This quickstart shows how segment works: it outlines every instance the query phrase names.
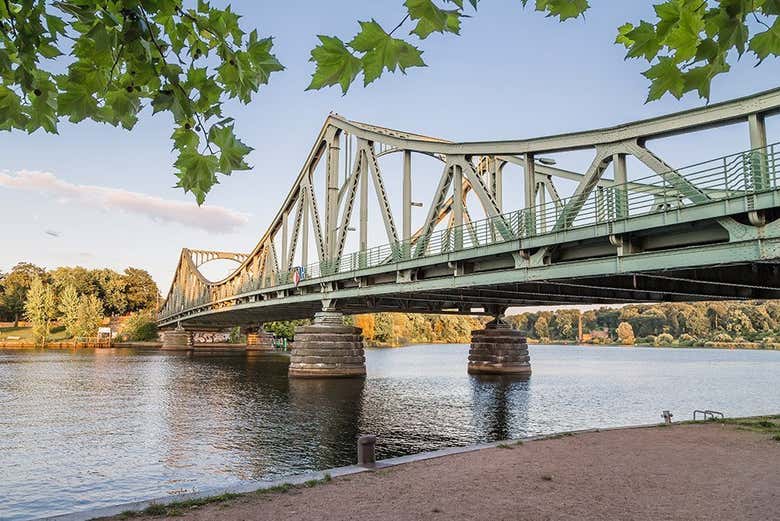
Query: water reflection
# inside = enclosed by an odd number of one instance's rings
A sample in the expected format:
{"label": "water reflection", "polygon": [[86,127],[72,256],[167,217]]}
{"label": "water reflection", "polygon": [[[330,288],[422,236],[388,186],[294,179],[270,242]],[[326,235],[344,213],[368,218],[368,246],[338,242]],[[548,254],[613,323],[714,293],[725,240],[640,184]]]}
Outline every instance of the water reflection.
{"label": "water reflection", "polygon": [[531,375],[471,375],[470,380],[473,397],[473,423],[482,440],[501,440],[521,436],[521,426],[526,424],[528,413],[528,403]]}
{"label": "water reflection", "polygon": [[289,403],[290,421],[298,427],[298,432],[292,441],[290,449],[296,451],[298,458],[311,468],[324,468],[354,463],[353,456],[362,413],[365,383],[363,379],[294,379],[289,381]]}

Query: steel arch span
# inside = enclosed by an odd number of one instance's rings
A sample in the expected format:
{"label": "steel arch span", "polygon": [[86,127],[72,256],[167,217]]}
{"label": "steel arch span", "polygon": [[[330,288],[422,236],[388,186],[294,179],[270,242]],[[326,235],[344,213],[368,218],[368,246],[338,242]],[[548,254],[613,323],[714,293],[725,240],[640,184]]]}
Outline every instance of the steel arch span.
{"label": "steel arch span", "polygon": [[[193,327],[256,326],[268,321],[309,317],[326,307],[349,313],[387,311],[497,314],[508,306],[722,299],[780,299],[780,146],[767,139],[766,120],[780,111],[780,88],[723,103],[608,128],[523,140],[483,142],[454,142],[349,120],[330,113],[275,217],[251,253],[233,253],[183,249],[172,285],[157,317],[162,328],[182,324]],[[732,155],[706,154],[713,159],[684,167],[673,164],[652,148],[652,140],[688,134],[709,150],[707,129],[745,123],[750,149]],[[417,203],[420,156],[426,165],[439,164],[432,197]],[[231,259],[239,265],[223,280],[211,281],[202,275],[199,266],[213,259]],[[582,172],[559,167],[548,155],[590,150],[590,163]],[[426,217],[413,228],[412,208],[422,206]],[[355,251],[346,252],[352,231],[357,232]],[[511,195],[522,196],[520,207],[507,205]],[[400,182],[390,185],[389,175],[396,174]],[[390,168],[384,157],[396,157]]]}

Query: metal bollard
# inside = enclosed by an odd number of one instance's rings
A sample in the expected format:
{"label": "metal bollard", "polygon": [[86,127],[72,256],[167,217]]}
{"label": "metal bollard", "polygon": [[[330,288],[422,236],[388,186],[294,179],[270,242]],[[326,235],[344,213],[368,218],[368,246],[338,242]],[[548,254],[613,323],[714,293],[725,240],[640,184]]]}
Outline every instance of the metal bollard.
{"label": "metal bollard", "polygon": [[671,424],[673,415],[670,411],[666,410],[664,410],[662,414],[662,418],[663,418],[666,424]]}
{"label": "metal bollard", "polygon": [[366,467],[373,467],[376,463],[375,449],[376,441],[376,435],[362,435],[358,437],[357,448],[357,464]]}

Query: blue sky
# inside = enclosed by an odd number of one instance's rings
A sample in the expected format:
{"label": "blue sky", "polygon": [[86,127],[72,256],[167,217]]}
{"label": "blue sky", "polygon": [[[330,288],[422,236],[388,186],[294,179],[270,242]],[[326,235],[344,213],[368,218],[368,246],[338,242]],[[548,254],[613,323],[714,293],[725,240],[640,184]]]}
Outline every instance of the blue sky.
{"label": "blue sky", "polygon": [[[25,186],[40,186],[33,190],[0,184],[0,221],[4,224],[0,250],[0,271],[22,260],[49,267],[74,264],[121,269],[129,265],[148,269],[166,293],[181,247],[249,252],[262,234],[286,194],[327,114],[332,110],[353,119],[460,141],[522,138],[612,125],[703,105],[695,96],[644,104],[647,82],[641,75],[645,62],[624,61],[624,49],[613,44],[617,26],[625,22],[651,18],[650,1],[595,2],[586,19],[561,24],[520,6],[519,0],[484,0],[476,17],[465,21],[461,37],[433,35],[421,44],[429,67],[409,70],[408,75],[388,75],[365,89],[357,83],[345,97],[336,89],[306,93],[312,66],[307,59],[319,33],[334,34],[348,40],[357,30],[357,20],[374,18],[386,27],[393,27],[403,16],[401,0],[317,2],[291,0],[284,2],[233,2],[234,9],[244,15],[243,26],[275,37],[275,53],[288,70],[277,74],[248,107],[229,105],[226,112],[236,117],[239,136],[256,149],[249,158],[254,170],[223,177],[207,198],[207,208],[191,209],[192,197],[173,187],[170,119],[146,113],[132,133],[93,123],[60,125],[60,135],[0,133],[0,171],[15,178],[22,171],[44,172]],[[731,72],[713,83],[713,103],[777,87],[778,61],[769,59],[759,69],[748,55]],[[716,132],[693,148],[682,142],[659,145],[681,165],[747,148],[746,133],[736,129]],[[779,125],[769,122],[770,139]],[[156,221],[139,211],[156,214]]]}

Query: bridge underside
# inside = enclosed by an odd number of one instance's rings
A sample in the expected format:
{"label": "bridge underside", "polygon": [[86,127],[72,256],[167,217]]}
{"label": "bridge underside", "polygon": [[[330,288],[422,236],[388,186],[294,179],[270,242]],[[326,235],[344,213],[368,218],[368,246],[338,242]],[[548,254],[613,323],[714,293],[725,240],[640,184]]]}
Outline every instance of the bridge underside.
{"label": "bridge underside", "polygon": [[[251,326],[270,321],[309,318],[322,309],[326,298],[340,311],[349,314],[389,311],[416,313],[490,314],[491,309],[515,306],[538,306],[584,304],[605,305],[623,303],[761,299],[780,299],[780,240],[773,231],[780,226],[778,221],[762,228],[765,238],[752,237],[742,241],[707,242],[666,248],[661,246],[670,235],[670,229],[644,238],[638,236],[620,248],[642,250],[635,253],[616,254],[616,247],[606,238],[594,238],[554,249],[546,264],[532,266],[511,243],[488,246],[462,260],[459,253],[443,255],[424,266],[408,267],[399,262],[393,271],[365,269],[314,281],[304,281],[296,288],[292,284],[240,296],[221,307],[197,310],[180,319],[186,328]],[[700,223],[689,228],[689,240],[714,241],[719,235],[716,230]],[[734,222],[748,232],[756,229]],[[686,234],[678,233],[673,235],[678,241]]]}

